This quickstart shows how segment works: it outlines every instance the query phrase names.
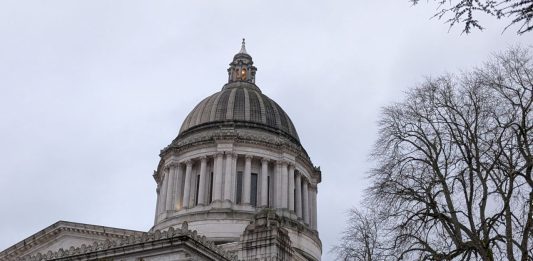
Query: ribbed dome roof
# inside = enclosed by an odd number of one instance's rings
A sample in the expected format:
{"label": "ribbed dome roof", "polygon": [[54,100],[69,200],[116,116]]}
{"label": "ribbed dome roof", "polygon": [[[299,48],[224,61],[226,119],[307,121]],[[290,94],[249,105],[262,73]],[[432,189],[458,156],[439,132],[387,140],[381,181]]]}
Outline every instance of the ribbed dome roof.
{"label": "ribbed dome roof", "polygon": [[295,128],[291,120],[281,107],[274,101],[261,93],[260,89],[254,84],[246,82],[233,82],[225,85],[222,90],[202,100],[189,114],[184,121],[180,130],[180,135],[194,129],[210,125],[215,125],[229,123],[245,125],[252,127],[262,128],[270,131],[281,132],[289,136],[294,139],[299,143],[299,138]]}

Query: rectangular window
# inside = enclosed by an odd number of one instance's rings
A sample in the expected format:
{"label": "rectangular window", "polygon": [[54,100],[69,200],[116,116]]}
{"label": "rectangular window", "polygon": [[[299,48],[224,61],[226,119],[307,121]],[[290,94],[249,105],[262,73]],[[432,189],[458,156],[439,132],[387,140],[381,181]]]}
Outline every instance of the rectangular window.
{"label": "rectangular window", "polygon": [[237,174],[236,194],[236,203],[239,204],[242,202],[242,183],[243,175],[242,171],[238,171]]}
{"label": "rectangular window", "polygon": [[199,187],[200,175],[197,175],[196,184],[196,190],[195,205],[198,205],[199,191]]}
{"label": "rectangular window", "polygon": [[297,183],[296,174],[295,172],[293,184],[296,184],[294,185],[293,194],[293,199],[294,203],[293,201],[294,210],[296,210],[297,202],[296,191]]}
{"label": "rectangular window", "polygon": [[271,206],[271,199],[270,184],[270,176],[267,176],[267,204],[270,209]]}
{"label": "rectangular window", "polygon": [[210,173],[209,184],[209,190],[208,203],[209,205],[212,201],[213,185],[213,172]]}
{"label": "rectangular window", "polygon": [[257,194],[258,174],[254,173],[252,173],[251,176],[251,189],[250,202],[252,206],[256,207],[257,205]]}

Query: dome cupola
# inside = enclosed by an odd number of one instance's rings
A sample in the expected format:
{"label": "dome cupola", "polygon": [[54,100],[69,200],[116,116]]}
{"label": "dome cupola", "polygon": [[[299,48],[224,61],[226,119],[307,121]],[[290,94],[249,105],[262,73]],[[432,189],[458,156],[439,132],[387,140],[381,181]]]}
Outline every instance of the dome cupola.
{"label": "dome cupola", "polygon": [[255,76],[257,68],[253,65],[253,61],[251,56],[247,53],[245,45],[245,39],[243,38],[242,42],[241,49],[234,57],[232,62],[230,64],[230,68],[228,68],[228,83],[237,82],[242,82],[255,83]]}

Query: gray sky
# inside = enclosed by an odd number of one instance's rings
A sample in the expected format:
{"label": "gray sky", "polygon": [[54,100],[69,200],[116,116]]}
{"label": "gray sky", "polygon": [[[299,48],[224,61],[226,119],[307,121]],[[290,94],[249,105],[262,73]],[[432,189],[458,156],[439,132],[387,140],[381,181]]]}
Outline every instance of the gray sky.
{"label": "gray sky", "polygon": [[220,90],[227,79],[226,69],[234,54],[239,50],[242,36],[247,38],[247,49],[258,67],[257,83],[263,92],[282,106],[294,122],[302,142],[315,164],[321,166],[323,177],[318,196],[318,222],[325,260],[334,259],[328,252],[340,236],[348,208],[358,205],[367,182],[365,175],[371,164],[367,158],[377,132],[380,107],[401,99],[405,90],[427,77],[467,69],[480,64],[491,54],[518,43],[525,45],[533,43],[533,33],[517,37],[512,29],[502,34],[505,23],[486,18],[486,31],[461,36],[461,27],[451,29],[441,21],[431,18],[436,6],[424,3],[412,8],[407,0],[319,1],[30,1],[0,1],[0,220],[0,251],[59,220],[70,221],[142,230],[152,227],[155,208],[155,183],[151,176],[159,161],[158,152],[174,139],[185,117],[201,99]]}

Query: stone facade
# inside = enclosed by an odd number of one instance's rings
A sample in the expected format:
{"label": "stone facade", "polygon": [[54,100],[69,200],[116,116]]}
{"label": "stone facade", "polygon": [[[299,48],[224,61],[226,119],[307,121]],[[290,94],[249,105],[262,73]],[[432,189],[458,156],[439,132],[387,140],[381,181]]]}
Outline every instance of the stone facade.
{"label": "stone facade", "polygon": [[[292,121],[279,105],[262,93],[255,83],[256,68],[253,64],[252,57],[247,53],[243,42],[241,51],[235,55],[228,71],[228,83],[218,92],[202,100],[189,114],[184,121],[177,137],[160,154],[161,159],[153,175],[156,185],[157,200],[153,228],[148,232],[137,232],[125,233],[123,239],[110,236],[89,236],[86,241],[70,241],[71,246],[56,244],[57,253],[51,248],[34,247],[27,251],[7,250],[0,253],[6,260],[31,257],[31,260],[95,260],[100,259],[145,260],[320,260],[322,248],[317,229],[317,187],[321,180],[320,168],[314,166],[302,145]],[[37,250],[47,250],[36,254]],[[41,245],[48,244],[44,240]]]}

